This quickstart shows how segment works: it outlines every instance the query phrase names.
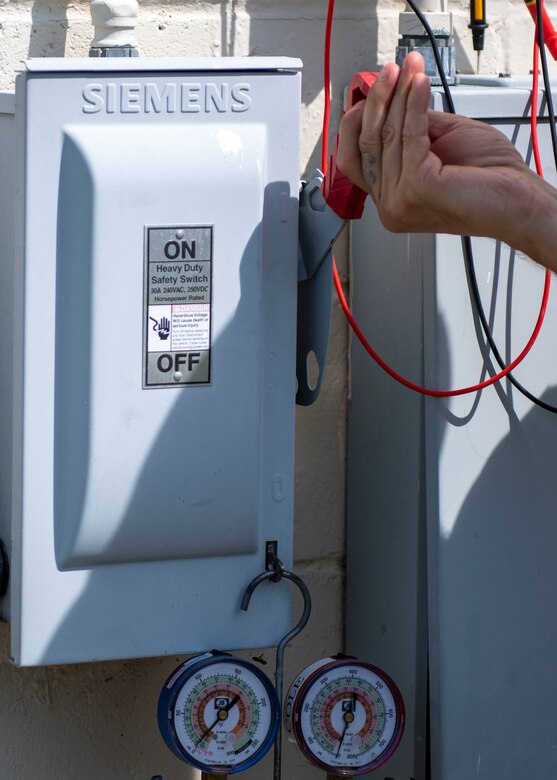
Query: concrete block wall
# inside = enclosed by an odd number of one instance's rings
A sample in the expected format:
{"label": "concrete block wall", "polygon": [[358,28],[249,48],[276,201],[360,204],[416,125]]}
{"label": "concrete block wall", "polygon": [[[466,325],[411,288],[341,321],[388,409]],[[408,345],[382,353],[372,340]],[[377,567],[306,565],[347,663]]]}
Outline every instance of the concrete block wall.
{"label": "concrete block wall", "polygon": [[[199,777],[173,757],[159,739],[154,715],[159,689],[167,674],[182,659],[170,658],[26,670],[17,670],[8,662],[8,627],[0,626],[0,780],[148,780],[157,773],[167,780],[188,780]],[[345,422],[348,399],[347,329],[336,305],[333,312],[332,340],[323,395],[314,407],[298,410],[296,505],[296,570],[308,583],[314,596],[314,612],[308,629],[289,652],[285,684],[308,662],[343,648]],[[305,170],[319,164],[322,108],[322,47],[326,0],[144,0],[140,3],[139,42],[142,55],[155,56],[289,55],[304,59],[302,160]],[[10,89],[21,60],[27,57],[86,56],[92,34],[88,3],[77,0],[0,0],[0,89]],[[374,69],[395,56],[398,14],[405,6],[396,0],[337,0],[332,62],[333,126],[339,121],[343,87],[355,70]],[[480,65],[481,73],[529,72],[533,29],[522,2],[492,0],[489,4],[490,25]],[[468,4],[459,0],[450,7],[454,14],[459,70],[470,73],[477,67],[468,29]],[[285,745],[284,780],[310,780],[323,774],[306,766],[293,747]],[[269,759],[245,773],[247,779],[263,780],[272,776]],[[262,654],[272,675],[274,651],[257,649],[245,656]],[[342,272],[346,278],[346,249],[345,245],[337,252]]]}

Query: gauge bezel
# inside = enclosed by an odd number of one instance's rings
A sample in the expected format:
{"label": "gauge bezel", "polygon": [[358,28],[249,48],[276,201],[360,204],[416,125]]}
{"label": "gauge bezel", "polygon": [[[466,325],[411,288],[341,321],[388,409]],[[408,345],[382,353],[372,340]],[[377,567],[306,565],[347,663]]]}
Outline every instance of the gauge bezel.
{"label": "gauge bezel", "polygon": [[[277,694],[270,680],[260,669],[249,662],[226,653],[214,652],[201,655],[187,661],[176,668],[167,679],[159,697],[158,710],[158,722],[162,737],[169,748],[177,757],[189,765],[208,774],[216,775],[221,774],[225,775],[238,773],[247,769],[262,759],[274,743],[278,732],[281,712]],[[222,663],[228,664],[232,667],[242,667],[255,676],[264,687],[271,713],[268,731],[261,743],[249,757],[235,765],[223,765],[207,764],[192,756],[190,751],[184,746],[176,730],[174,713],[176,702],[184,685],[200,671]]]}
{"label": "gauge bezel", "polygon": [[[397,686],[390,676],[378,667],[370,663],[352,657],[344,656],[324,659],[324,664],[317,666],[313,664],[313,668],[301,684],[292,701],[290,718],[292,734],[298,747],[309,762],[314,766],[325,771],[330,775],[343,776],[347,777],[363,775],[377,769],[389,760],[396,750],[403,736],[405,723],[405,710],[403,698]],[[343,667],[358,667],[368,670],[379,678],[389,690],[395,704],[395,721],[393,733],[389,742],[378,757],[363,766],[342,768],[333,764],[329,764],[318,758],[308,745],[302,730],[301,716],[307,695],[319,679],[332,671]],[[303,671],[300,676],[304,675]]]}

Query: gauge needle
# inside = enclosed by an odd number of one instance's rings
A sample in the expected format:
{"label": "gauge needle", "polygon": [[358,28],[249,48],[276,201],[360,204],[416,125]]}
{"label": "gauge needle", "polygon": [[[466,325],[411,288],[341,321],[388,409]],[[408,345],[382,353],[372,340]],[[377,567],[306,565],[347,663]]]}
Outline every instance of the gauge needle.
{"label": "gauge needle", "polygon": [[338,758],[340,754],[341,749],[349,724],[348,720],[346,720],[346,713],[345,715],[345,723],[343,731],[340,739],[339,744],[336,755],[336,758]]}
{"label": "gauge needle", "polygon": [[352,702],[351,709],[346,711],[343,716],[344,722],[344,728],[342,734],[340,738],[338,749],[336,754],[336,758],[338,758],[340,754],[341,748],[349,725],[353,722],[357,699],[357,694],[355,691],[352,695]]}
{"label": "gauge needle", "polygon": [[224,707],[219,709],[217,716],[213,723],[205,731],[196,743],[195,747],[197,747],[208,735],[219,722],[226,720],[228,713],[234,705],[238,702],[240,698],[239,693]]}

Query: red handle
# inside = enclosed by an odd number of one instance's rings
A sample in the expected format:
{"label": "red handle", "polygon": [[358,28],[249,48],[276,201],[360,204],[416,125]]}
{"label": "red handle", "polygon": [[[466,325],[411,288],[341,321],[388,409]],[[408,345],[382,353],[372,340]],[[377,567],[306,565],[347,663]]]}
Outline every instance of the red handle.
{"label": "red handle", "polygon": [[[337,156],[339,139],[337,134],[333,152],[330,159],[328,173],[323,183],[322,189],[326,202],[335,212],[339,216],[344,219],[358,219],[362,216],[367,193],[356,186],[337,168]],[[348,90],[347,109],[352,107],[359,101],[364,100],[369,90],[377,78],[378,74],[369,72],[358,72],[352,78]]]}
{"label": "red handle", "polygon": [[[544,4],[542,7],[542,23],[544,43],[554,59],[557,60],[557,33],[547,13]],[[535,24],[537,24],[537,15],[536,6],[537,0],[525,0],[525,3],[532,18]]]}

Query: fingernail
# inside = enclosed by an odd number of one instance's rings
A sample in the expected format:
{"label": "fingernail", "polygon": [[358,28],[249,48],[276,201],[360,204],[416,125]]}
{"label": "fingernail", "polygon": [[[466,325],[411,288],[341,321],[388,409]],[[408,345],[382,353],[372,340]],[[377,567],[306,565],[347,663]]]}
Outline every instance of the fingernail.
{"label": "fingernail", "polygon": [[377,80],[378,81],[383,81],[388,79],[389,73],[388,69],[384,68],[379,72],[379,74]]}

